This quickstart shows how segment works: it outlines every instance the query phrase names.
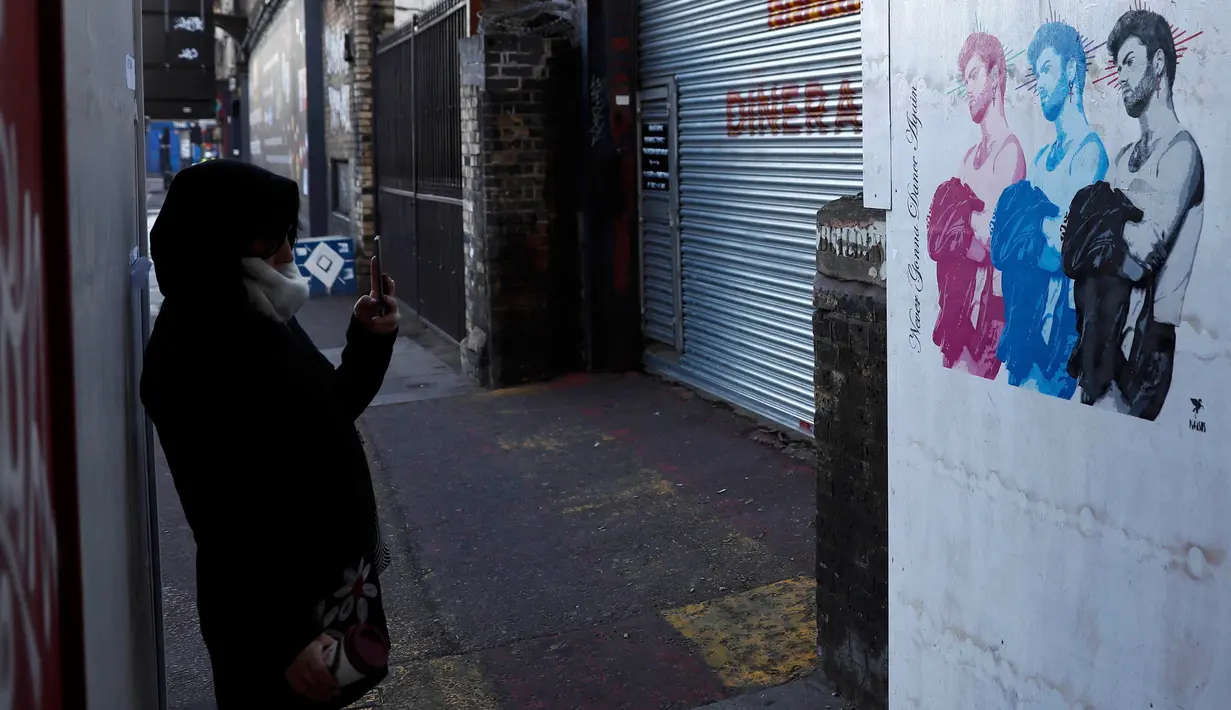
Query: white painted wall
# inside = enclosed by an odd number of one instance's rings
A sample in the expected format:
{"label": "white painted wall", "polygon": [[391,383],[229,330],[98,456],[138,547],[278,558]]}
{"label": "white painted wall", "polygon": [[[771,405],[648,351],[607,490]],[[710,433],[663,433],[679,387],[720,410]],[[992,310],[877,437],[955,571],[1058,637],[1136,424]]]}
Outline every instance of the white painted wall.
{"label": "white painted wall", "polygon": [[[1231,75],[1225,2],[1151,2],[1184,37],[1200,31],[1178,63],[1175,109],[1204,152],[1206,201],[1202,234],[1177,334],[1174,380],[1160,417],[1148,421],[1011,386],[1003,367],[994,381],[945,367],[932,335],[938,309],[937,270],[927,250],[927,210],[938,184],[956,175],[964,153],[981,139],[959,87],[958,52],[976,27],[999,37],[1009,57],[1027,48],[1040,24],[1055,16],[1072,25],[1096,46],[1104,43],[1118,18],[1137,3],[1076,0],[891,0],[892,210],[889,216],[890,648],[892,709],[1062,708],[1224,710],[1231,705],[1231,568],[1225,558],[1231,539],[1231,466],[1228,461],[1231,403],[1227,334],[1231,334],[1228,221],[1230,120],[1223,81]],[[1109,59],[1106,47],[1095,50],[1086,83],[1086,112],[1112,157],[1141,134],[1109,80],[1099,83]],[[1024,54],[1009,60],[1006,115],[1029,161],[1056,136],[1032,92],[1022,87],[1029,65]],[[917,141],[909,131],[912,112],[919,118]],[[1190,420],[1205,422],[1205,433],[1190,429]],[[1164,196],[1175,185],[1154,179]],[[1204,405],[1195,417],[1193,398]]]}
{"label": "white painted wall", "polygon": [[394,23],[392,29],[399,28],[411,22],[415,15],[422,14],[425,10],[429,9],[437,4],[438,0],[395,0],[394,9]]}
{"label": "white painted wall", "polygon": [[861,7],[862,91],[863,129],[862,133],[864,206],[868,208],[888,210],[892,207],[891,153],[892,113],[890,109],[889,52],[890,0],[863,0]]}
{"label": "white painted wall", "polygon": [[137,454],[134,424],[135,391],[131,380],[132,303],[130,299],[129,253],[138,242],[144,210],[138,188],[140,113],[137,93],[125,86],[125,57],[135,53],[133,0],[64,0],[64,20],[71,255],[78,472],[85,631],[86,687],[89,708],[157,708],[157,661],[153,654],[152,621],[140,498],[145,481]]}

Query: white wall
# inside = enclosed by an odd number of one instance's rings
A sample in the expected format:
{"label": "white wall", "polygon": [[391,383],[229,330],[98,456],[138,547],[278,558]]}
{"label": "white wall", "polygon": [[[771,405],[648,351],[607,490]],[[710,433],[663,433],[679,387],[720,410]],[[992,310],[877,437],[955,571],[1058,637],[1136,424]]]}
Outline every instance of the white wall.
{"label": "white wall", "polygon": [[[1226,3],[1196,0],[1180,3],[1151,2],[1184,38],[1200,31],[1178,63],[1175,109],[1203,152],[1205,185],[1204,223],[1177,334],[1174,376],[1163,411],[1154,422],[1011,385],[1004,366],[992,380],[944,366],[932,332],[938,316],[938,270],[928,251],[927,209],[939,184],[959,174],[964,155],[981,137],[959,88],[958,53],[968,35],[977,28],[997,36],[1010,59],[1005,113],[1029,163],[1057,135],[1027,83],[1027,48],[1039,26],[1055,16],[1078,29],[1093,50],[1085,87],[1085,111],[1112,158],[1141,132],[1106,75],[1108,33],[1132,3],[1076,0],[951,0],[942,3],[891,0],[893,207],[889,217],[890,631],[892,709],[1067,708],[1223,710],[1231,705],[1231,572],[1225,556],[1231,542],[1229,438],[1231,430],[1231,377],[1228,373],[1231,294],[1228,189],[1229,102],[1220,89],[1229,74]],[[1148,177],[1159,205],[1180,192],[1180,181],[1166,175]]]}
{"label": "white wall", "polygon": [[438,0],[395,0],[394,9],[394,21],[392,29],[399,28],[411,22],[415,15],[421,14],[426,10],[436,5]]}
{"label": "white wall", "polygon": [[64,18],[72,280],[78,472],[85,631],[86,688],[91,709],[156,708],[156,665],[151,655],[152,639],[148,586],[144,582],[140,491],[145,481],[136,455],[132,410],[135,394],[130,378],[131,308],[129,270],[129,250],[138,244],[143,195],[138,195],[138,95],[126,86],[125,59],[134,49],[133,0],[64,0]]}

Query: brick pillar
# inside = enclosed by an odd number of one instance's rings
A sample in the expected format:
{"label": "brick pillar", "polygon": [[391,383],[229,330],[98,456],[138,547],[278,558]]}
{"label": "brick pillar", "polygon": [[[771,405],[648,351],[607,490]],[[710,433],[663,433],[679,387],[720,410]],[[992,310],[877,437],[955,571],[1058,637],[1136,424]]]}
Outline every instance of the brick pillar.
{"label": "brick pillar", "polygon": [[859,196],[834,201],[818,212],[818,269],[814,286],[816,445],[818,458],[817,515],[818,652],[826,678],[860,708],[882,709],[888,706],[888,518],[886,306],[884,278],[885,212],[865,210]]}
{"label": "brick pillar", "polygon": [[351,0],[352,22],[352,48],[353,52],[351,105],[353,142],[352,162],[355,185],[355,202],[352,212],[352,227],[358,243],[356,264],[356,278],[361,293],[371,289],[369,257],[372,253],[372,241],[377,233],[375,214],[375,184],[373,139],[374,127],[372,102],[373,90],[372,71],[377,39],[393,27],[394,13],[394,0]]}
{"label": "brick pillar", "polygon": [[499,387],[546,379],[576,366],[580,356],[580,294],[576,215],[576,145],[579,54],[564,41],[539,38],[484,35],[461,40],[463,148],[463,200],[467,312],[467,334],[461,346],[465,372],[485,386]]}
{"label": "brick pillar", "polygon": [[474,36],[459,41],[461,88],[463,212],[466,317],[466,335],[461,344],[461,358],[464,372],[485,388],[491,385],[488,344],[490,328],[490,307],[485,230],[484,162],[482,119],[482,104],[486,75],[484,36]]}

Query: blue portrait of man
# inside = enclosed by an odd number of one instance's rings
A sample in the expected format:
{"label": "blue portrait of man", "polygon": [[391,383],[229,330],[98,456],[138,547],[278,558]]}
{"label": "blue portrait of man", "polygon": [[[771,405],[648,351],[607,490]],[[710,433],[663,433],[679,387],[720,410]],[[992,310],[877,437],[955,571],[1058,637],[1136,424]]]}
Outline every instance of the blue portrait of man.
{"label": "blue portrait of man", "polygon": [[1064,23],[1054,22],[1040,26],[1026,52],[1036,80],[1036,92],[1042,114],[1054,127],[1054,139],[1037,151],[1027,168],[1027,178],[1004,190],[998,202],[990,236],[994,266],[1001,271],[1006,315],[998,355],[1008,371],[1010,385],[1032,388],[1049,395],[1069,399],[1076,393],[1077,381],[1068,373],[1068,363],[1078,336],[1071,282],[1062,269],[1062,225],[1074,196],[1083,188],[1104,179],[1110,163],[1103,142],[1087,120],[1083,98],[1087,79],[1087,55],[1079,31]]}

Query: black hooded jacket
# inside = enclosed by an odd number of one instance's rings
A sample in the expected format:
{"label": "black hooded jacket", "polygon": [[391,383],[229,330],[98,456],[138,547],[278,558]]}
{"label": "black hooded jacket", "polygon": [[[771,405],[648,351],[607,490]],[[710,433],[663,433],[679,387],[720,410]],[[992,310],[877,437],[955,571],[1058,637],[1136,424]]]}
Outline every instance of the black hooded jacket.
{"label": "black hooded jacket", "polygon": [[[216,160],[182,171],[174,180],[151,236],[152,253],[165,300],[146,349],[140,396],[156,428],[197,546],[197,600],[202,635],[211,655],[218,707],[297,706],[283,675],[296,656],[325,629],[321,614],[341,603],[337,593],[347,585],[363,593],[346,574],[371,566],[366,583],[379,587],[373,560],[379,546],[374,494],[366,457],[354,423],[379,389],[389,363],[395,336],[376,336],[352,321],[341,366],[334,368],[295,321],[281,325],[248,307],[239,264],[246,245],[285,235],[298,216],[296,183],[243,163]],[[378,676],[347,688],[337,703],[311,707],[340,707],[375,686]],[[364,601],[368,622],[388,634],[381,603]]]}

